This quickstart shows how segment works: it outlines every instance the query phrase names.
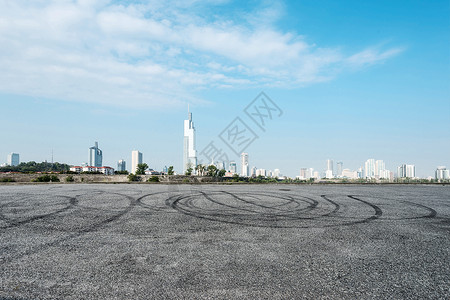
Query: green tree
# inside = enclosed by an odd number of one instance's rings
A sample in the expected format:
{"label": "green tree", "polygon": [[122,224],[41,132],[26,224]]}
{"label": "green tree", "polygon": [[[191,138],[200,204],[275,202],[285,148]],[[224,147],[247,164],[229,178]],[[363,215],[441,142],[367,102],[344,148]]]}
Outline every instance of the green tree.
{"label": "green tree", "polygon": [[128,175],[129,174],[128,171],[124,170],[125,171],[115,171],[114,173],[117,175]]}
{"label": "green tree", "polygon": [[216,177],[218,172],[218,171],[217,167],[213,165],[209,165],[207,168],[207,175],[212,177]]}
{"label": "green tree", "polygon": [[226,170],[224,169],[222,169],[218,171],[218,176],[220,177],[224,177],[224,176],[226,172]]}
{"label": "green tree", "polygon": [[169,166],[168,171],[168,175],[174,175],[174,169],[173,171],[174,167],[173,166]]}
{"label": "green tree", "polygon": [[136,171],[136,175],[144,175],[145,173],[145,171],[148,167],[149,166],[145,163],[141,163],[143,164],[138,164],[137,167]]}
{"label": "green tree", "polygon": [[190,176],[191,175],[193,170],[192,167],[190,167],[186,170],[185,175],[189,175]]}
{"label": "green tree", "polygon": [[203,176],[206,169],[206,166],[201,164],[200,164],[196,166],[197,174],[197,175],[202,176]]}

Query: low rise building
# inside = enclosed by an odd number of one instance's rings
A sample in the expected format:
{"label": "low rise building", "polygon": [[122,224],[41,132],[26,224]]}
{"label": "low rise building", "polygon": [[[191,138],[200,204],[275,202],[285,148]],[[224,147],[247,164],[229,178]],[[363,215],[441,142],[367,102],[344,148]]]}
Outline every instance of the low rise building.
{"label": "low rise building", "polygon": [[70,169],[70,171],[78,173],[85,172],[99,172],[106,175],[114,175],[114,168],[112,168],[108,166],[99,167],[89,166],[72,166]]}

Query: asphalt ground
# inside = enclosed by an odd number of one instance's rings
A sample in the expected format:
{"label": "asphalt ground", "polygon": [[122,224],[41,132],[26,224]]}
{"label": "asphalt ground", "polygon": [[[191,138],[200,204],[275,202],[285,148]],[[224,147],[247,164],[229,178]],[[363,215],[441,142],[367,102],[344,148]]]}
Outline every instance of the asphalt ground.
{"label": "asphalt ground", "polygon": [[0,185],[0,299],[305,299],[450,299],[450,186],[403,185],[217,185],[108,184],[45,184],[41,185]]}

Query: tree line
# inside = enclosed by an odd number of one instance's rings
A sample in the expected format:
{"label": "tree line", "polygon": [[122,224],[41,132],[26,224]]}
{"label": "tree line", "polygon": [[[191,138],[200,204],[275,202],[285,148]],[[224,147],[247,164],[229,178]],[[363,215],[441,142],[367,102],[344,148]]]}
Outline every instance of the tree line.
{"label": "tree line", "polygon": [[38,163],[34,161],[28,162],[23,162],[16,166],[8,166],[0,167],[0,172],[16,172],[25,173],[48,172],[53,172],[66,173],[70,171],[70,166],[66,164],[62,163],[54,162],[56,163],[50,163],[46,162]]}

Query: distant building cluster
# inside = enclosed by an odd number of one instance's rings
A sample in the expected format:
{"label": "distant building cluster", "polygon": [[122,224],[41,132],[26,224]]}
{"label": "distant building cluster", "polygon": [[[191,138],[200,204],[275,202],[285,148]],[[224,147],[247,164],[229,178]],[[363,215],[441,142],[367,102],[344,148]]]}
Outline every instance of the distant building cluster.
{"label": "distant building cluster", "polygon": [[[369,158],[356,170],[352,170],[348,168],[344,168],[344,164],[341,160],[335,163],[331,158],[326,161],[326,169],[322,171],[304,167],[300,168],[300,174],[295,178],[301,180],[338,179],[348,179],[381,180],[394,181],[396,178],[400,180],[417,179],[415,165],[411,164],[402,164],[398,166],[395,173],[387,169],[384,161],[379,159]],[[214,161],[214,157],[210,164],[215,166],[219,170],[225,170],[225,177],[229,177],[237,175],[244,177],[270,177],[283,179],[287,177],[282,175],[279,169],[269,170],[264,168],[250,167],[249,160],[249,154],[243,151],[240,156],[240,173],[236,161]],[[183,174],[197,174],[198,170],[198,166],[196,146],[196,133],[191,113],[188,108],[188,117],[184,122],[183,153]],[[114,168],[107,166],[103,166],[103,153],[99,146],[97,141],[93,146],[89,148],[88,163],[84,163],[80,166],[74,166],[70,168],[71,171],[79,173],[84,172],[98,172],[107,175],[111,175],[115,174]],[[133,150],[131,154],[131,164],[130,168],[132,173],[136,173],[139,164],[143,164],[143,153],[137,150]],[[440,166],[435,170],[434,179],[438,181],[450,180],[449,170],[444,166]],[[18,166],[20,163],[19,153],[10,153],[7,157],[7,163],[0,166]],[[126,162],[123,158],[117,161],[117,172],[126,172],[127,168]],[[156,175],[169,173],[166,165],[161,173],[149,168],[143,172],[146,174]],[[433,179],[432,176],[427,179]],[[200,173],[204,174],[204,170]],[[206,168],[209,166],[202,166]]]}
{"label": "distant building cluster", "polygon": [[387,169],[384,161],[371,158],[371,159],[366,160],[362,166],[356,170],[352,170],[344,167],[343,161],[336,162],[336,167],[335,169],[333,160],[329,159],[326,162],[326,169],[322,172],[314,171],[313,168],[300,168],[300,175],[296,177],[301,180],[318,179],[354,179],[377,180],[383,180],[392,181],[396,178],[403,179],[417,179],[415,165],[409,164],[402,164],[397,169],[397,174]]}

